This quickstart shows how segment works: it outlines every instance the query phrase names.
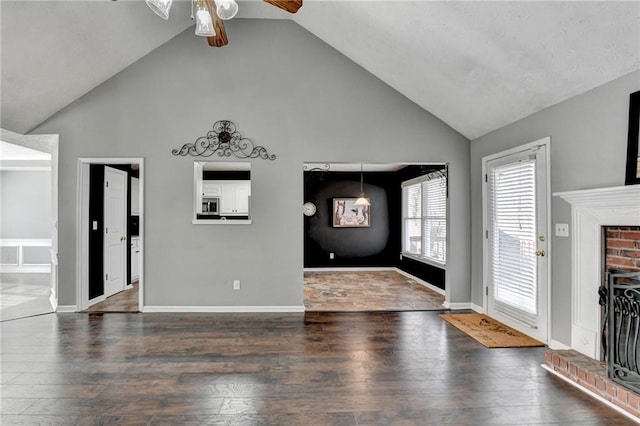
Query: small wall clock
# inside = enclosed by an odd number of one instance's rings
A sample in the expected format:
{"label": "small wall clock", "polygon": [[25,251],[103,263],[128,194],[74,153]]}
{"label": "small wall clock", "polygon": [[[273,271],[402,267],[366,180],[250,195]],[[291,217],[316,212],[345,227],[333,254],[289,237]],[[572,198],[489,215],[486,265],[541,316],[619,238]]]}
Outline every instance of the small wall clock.
{"label": "small wall clock", "polygon": [[303,204],[303,214],[306,216],[313,216],[316,212],[316,206],[314,203],[310,202],[307,202]]}

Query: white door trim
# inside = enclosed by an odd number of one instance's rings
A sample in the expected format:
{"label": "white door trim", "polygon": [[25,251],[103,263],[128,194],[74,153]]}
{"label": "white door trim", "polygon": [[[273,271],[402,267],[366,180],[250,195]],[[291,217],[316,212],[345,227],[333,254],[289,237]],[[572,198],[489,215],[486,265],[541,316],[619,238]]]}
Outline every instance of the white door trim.
{"label": "white door trim", "polygon": [[[106,165],[117,164],[139,164],[139,203],[140,207],[139,226],[140,245],[142,253],[140,260],[139,295],[138,307],[140,312],[143,312],[144,292],[144,259],[145,255],[144,220],[144,158],[140,157],[134,158],[113,158],[78,158],[77,167],[76,212],[76,311],[83,311],[89,307],[88,290],[88,243],[89,225],[88,221],[89,181],[89,165],[94,164],[102,164]],[[99,302],[101,298],[96,298],[95,302]]]}
{"label": "white door trim", "polygon": [[[546,310],[546,333],[547,339],[542,343],[547,343],[551,337],[551,267],[552,252],[551,237],[551,187],[550,168],[551,137],[546,137],[541,139],[522,145],[484,157],[482,159],[482,174],[481,179],[484,180],[487,173],[487,165],[490,161],[533,149],[537,146],[545,145],[546,177],[546,213],[547,218],[546,222],[547,254],[547,263],[546,274],[547,282],[546,301],[547,305]],[[488,229],[487,204],[488,200],[487,187],[486,182],[482,183],[482,211],[483,217],[482,222],[483,226],[482,230],[483,252],[483,284],[482,288],[483,300],[483,309],[485,313],[488,312],[488,304],[489,300],[487,292],[488,284],[488,264],[489,260],[488,251],[488,241],[485,235]],[[527,330],[519,330],[525,333]]]}

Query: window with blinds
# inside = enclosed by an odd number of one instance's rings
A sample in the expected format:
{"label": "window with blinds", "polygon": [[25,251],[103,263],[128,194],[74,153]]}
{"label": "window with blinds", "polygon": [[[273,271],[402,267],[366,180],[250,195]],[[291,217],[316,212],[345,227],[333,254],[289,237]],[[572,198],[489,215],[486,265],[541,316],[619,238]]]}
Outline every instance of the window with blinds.
{"label": "window with blinds", "polygon": [[537,299],[537,268],[535,251],[537,246],[536,238],[535,159],[524,160],[490,167],[488,171],[488,183],[490,250],[489,272],[493,281],[493,297],[495,310],[535,327],[538,312]]}
{"label": "window with blinds", "polygon": [[403,236],[402,249],[403,253],[415,257],[436,262],[442,264],[446,264],[446,208],[447,186],[446,177],[442,176],[427,175],[420,178],[402,183],[403,221]]}

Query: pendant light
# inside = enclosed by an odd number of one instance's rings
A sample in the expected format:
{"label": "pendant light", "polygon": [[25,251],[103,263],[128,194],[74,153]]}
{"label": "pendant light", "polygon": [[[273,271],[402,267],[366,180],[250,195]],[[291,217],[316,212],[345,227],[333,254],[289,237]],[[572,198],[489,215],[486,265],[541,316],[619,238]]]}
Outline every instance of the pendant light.
{"label": "pendant light", "polygon": [[360,188],[360,192],[359,196],[355,202],[354,201],[354,206],[359,207],[370,206],[370,202],[369,201],[365,196],[363,189],[363,165],[361,162],[361,171]]}
{"label": "pendant light", "polygon": [[238,3],[234,0],[217,0],[217,9],[216,11],[221,20],[227,20],[231,19],[237,15],[238,11]]}
{"label": "pendant light", "polygon": [[169,18],[169,14],[172,4],[173,0],[146,0],[146,3],[150,9],[162,18],[166,20]]}
{"label": "pendant light", "polygon": [[196,3],[197,7],[196,18],[195,34],[198,36],[208,37],[212,37],[216,35],[213,24],[211,14],[206,4],[203,0],[197,0]]}

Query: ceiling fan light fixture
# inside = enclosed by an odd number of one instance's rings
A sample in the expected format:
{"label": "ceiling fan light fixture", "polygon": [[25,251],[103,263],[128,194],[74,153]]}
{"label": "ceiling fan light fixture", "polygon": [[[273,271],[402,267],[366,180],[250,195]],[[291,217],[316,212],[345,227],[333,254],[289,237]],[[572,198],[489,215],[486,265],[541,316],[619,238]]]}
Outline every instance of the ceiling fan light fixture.
{"label": "ceiling fan light fixture", "polygon": [[173,0],[145,0],[145,2],[150,9],[159,16],[163,19],[167,20],[169,18],[169,14],[172,4]]}
{"label": "ceiling fan light fixture", "polygon": [[221,20],[227,20],[231,19],[237,15],[238,11],[238,3],[234,0],[216,0],[217,6],[216,11]]}
{"label": "ceiling fan light fixture", "polygon": [[211,15],[208,9],[199,7],[196,13],[196,19],[195,34],[198,36],[208,37],[212,37],[216,35],[212,20]]}

